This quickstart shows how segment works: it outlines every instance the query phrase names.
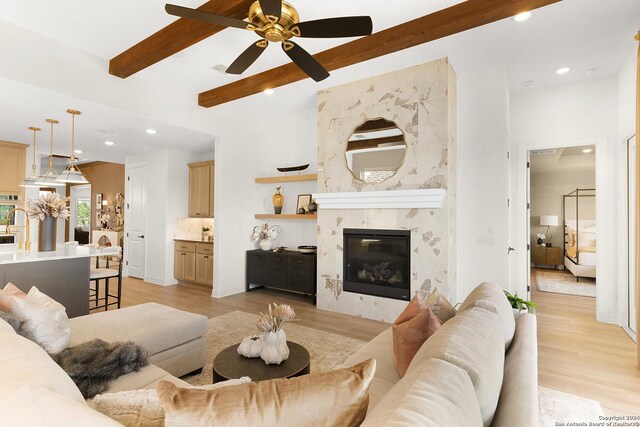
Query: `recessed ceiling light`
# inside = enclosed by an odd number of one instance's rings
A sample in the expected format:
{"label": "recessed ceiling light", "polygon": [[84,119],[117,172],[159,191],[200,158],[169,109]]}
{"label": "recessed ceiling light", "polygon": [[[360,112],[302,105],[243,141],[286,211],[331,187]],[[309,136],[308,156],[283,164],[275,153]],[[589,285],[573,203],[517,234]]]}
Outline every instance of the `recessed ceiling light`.
{"label": "recessed ceiling light", "polygon": [[590,74],[595,72],[599,69],[595,68],[589,68],[591,69],[587,69],[585,72],[588,74]]}
{"label": "recessed ceiling light", "polygon": [[156,134],[158,132],[154,129],[148,128],[150,129],[146,129],[146,133],[152,135]]}
{"label": "recessed ceiling light", "polygon": [[565,74],[569,72],[570,70],[570,68],[568,67],[561,67],[563,68],[559,68],[556,72],[558,74]]}
{"label": "recessed ceiling light", "polygon": [[527,11],[527,12],[520,13],[516,15],[512,18],[515,22],[521,22],[525,21],[531,17],[531,12]]}
{"label": "recessed ceiling light", "polygon": [[81,150],[74,150],[74,153],[77,154],[81,154],[84,152]]}
{"label": "recessed ceiling light", "polygon": [[594,149],[588,148],[587,149],[583,149],[582,152],[586,154],[588,154],[594,151],[592,150]]}
{"label": "recessed ceiling light", "polygon": [[533,85],[534,83],[534,81],[533,80],[530,80],[522,82],[522,86],[524,87],[528,87]]}
{"label": "recessed ceiling light", "polygon": [[274,90],[272,89],[268,89],[264,90],[264,93],[268,95],[272,95],[274,92]]}
{"label": "recessed ceiling light", "polygon": [[109,146],[113,146],[115,143],[111,141],[105,141],[105,143],[104,141],[105,145]]}

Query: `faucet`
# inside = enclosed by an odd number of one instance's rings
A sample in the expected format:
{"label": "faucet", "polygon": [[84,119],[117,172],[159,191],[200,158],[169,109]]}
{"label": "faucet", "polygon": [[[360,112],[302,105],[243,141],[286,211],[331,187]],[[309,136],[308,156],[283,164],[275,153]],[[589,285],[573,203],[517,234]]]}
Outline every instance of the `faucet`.
{"label": "faucet", "polygon": [[[31,243],[29,239],[30,237],[30,221],[28,216],[25,210],[21,208],[13,208],[6,214],[6,219],[10,219],[11,216],[14,212],[19,211],[23,212],[25,215],[26,222],[24,238],[24,250],[29,251],[31,247]],[[10,234],[11,225],[7,225],[6,230],[6,234]],[[18,250],[22,248],[22,242],[19,242]],[[16,227],[18,226],[14,226],[14,228]]]}

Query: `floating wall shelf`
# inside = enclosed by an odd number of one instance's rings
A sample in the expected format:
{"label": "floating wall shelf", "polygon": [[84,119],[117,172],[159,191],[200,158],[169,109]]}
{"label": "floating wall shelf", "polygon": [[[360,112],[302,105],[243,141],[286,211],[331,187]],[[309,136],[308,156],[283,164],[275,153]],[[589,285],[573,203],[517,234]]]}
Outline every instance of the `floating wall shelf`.
{"label": "floating wall shelf", "polygon": [[281,183],[294,182],[300,182],[317,181],[317,174],[306,174],[304,175],[300,175],[280,176],[270,177],[256,178],[255,181],[256,183],[265,184]]}
{"label": "floating wall shelf", "polygon": [[317,214],[256,214],[255,217],[257,219],[291,219],[312,220],[317,220]]}

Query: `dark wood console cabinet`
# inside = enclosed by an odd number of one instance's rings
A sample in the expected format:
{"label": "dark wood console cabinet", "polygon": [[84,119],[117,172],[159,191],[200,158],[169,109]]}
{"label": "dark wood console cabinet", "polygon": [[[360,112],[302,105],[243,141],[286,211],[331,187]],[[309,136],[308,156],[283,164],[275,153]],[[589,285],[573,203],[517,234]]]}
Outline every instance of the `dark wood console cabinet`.
{"label": "dark wood console cabinet", "polygon": [[317,256],[313,254],[304,254],[294,251],[278,252],[258,250],[247,250],[246,259],[246,291],[248,292],[259,287],[266,287],[306,294],[311,296],[315,305],[316,297],[317,283],[316,279],[317,265]]}

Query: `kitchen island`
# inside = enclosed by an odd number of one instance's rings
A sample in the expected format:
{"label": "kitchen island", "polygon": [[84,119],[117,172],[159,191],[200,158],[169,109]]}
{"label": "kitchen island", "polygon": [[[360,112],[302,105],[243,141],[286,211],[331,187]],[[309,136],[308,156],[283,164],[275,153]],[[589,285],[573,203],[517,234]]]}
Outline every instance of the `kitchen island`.
{"label": "kitchen island", "polygon": [[3,288],[9,281],[13,283],[24,292],[28,292],[31,287],[35,286],[41,291],[65,306],[69,318],[85,315],[89,313],[89,279],[91,264],[91,257],[100,256],[117,256],[121,248],[116,246],[100,248],[93,248],[85,246],[79,246],[63,245],[57,251],[47,252],[16,250],[0,250],[0,284]]}

